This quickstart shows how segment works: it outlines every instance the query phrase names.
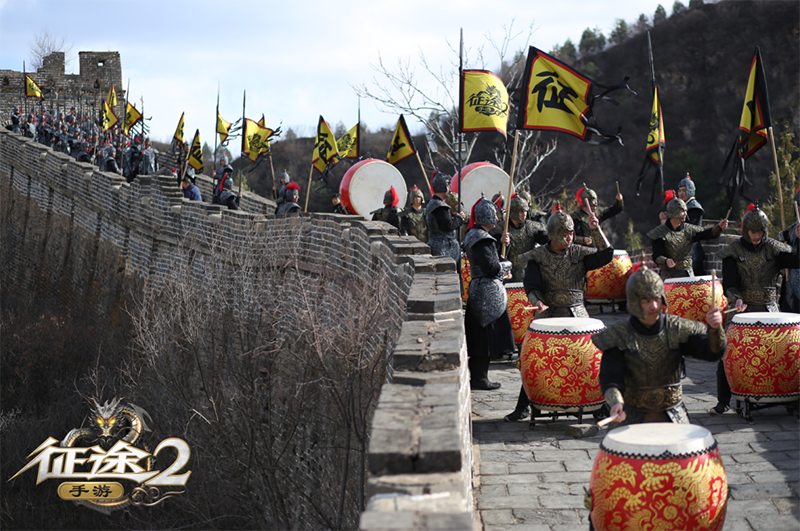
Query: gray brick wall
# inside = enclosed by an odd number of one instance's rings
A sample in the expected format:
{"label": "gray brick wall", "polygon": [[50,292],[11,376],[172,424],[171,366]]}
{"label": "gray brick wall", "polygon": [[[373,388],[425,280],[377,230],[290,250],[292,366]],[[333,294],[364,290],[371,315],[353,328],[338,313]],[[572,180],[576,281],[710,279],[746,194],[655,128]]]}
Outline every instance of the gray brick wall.
{"label": "gray brick wall", "polygon": [[[22,304],[32,300],[52,308],[87,308],[110,327],[122,326],[127,298],[133,290],[155,289],[174,272],[188,245],[196,252],[193,265],[198,274],[208,267],[221,267],[207,250],[214,239],[226,245],[273,245],[279,256],[299,257],[303,269],[295,280],[317,288],[321,278],[332,278],[344,289],[357,289],[379,277],[387,280],[381,298],[388,309],[388,341],[372,336],[372,345],[386,359],[386,376],[374,414],[369,446],[366,510],[361,516],[360,529],[368,530],[388,527],[468,529],[472,528],[472,446],[470,398],[459,284],[452,259],[430,256],[428,247],[411,237],[400,237],[391,225],[331,214],[313,214],[291,219],[274,219],[274,202],[244,192],[241,211],[230,211],[215,205],[184,200],[170,178],[140,177],[131,183],[8,132],[0,130],[0,256],[4,263],[0,276],[6,294]],[[285,235],[295,230],[302,234],[303,245],[290,247]],[[202,190],[210,195],[210,178],[197,177]],[[319,308],[320,312],[335,314],[338,308]],[[337,430],[337,426],[321,425],[318,429]]]}

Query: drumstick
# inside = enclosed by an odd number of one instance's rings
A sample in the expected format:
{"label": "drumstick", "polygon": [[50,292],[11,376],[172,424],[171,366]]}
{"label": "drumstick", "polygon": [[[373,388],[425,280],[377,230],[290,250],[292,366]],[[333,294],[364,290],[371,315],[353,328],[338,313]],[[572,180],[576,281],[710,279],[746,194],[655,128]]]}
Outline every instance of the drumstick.
{"label": "drumstick", "polygon": [[613,422],[615,422],[618,417],[616,414],[615,416],[606,418],[601,420],[597,423],[597,427],[601,428]]}
{"label": "drumstick", "polygon": [[736,307],[729,309],[721,313],[725,314],[728,314],[733,312],[737,312],[739,311]]}
{"label": "drumstick", "polygon": [[727,220],[729,219],[729,216],[732,210],[732,208],[730,208],[726,215],[724,219]]}
{"label": "drumstick", "polygon": [[616,184],[617,194],[620,194],[619,184],[618,181],[615,181]]}
{"label": "drumstick", "polygon": [[711,304],[711,309],[716,308],[716,293],[715,295],[716,287],[716,270],[712,269],[711,272],[712,279]]}

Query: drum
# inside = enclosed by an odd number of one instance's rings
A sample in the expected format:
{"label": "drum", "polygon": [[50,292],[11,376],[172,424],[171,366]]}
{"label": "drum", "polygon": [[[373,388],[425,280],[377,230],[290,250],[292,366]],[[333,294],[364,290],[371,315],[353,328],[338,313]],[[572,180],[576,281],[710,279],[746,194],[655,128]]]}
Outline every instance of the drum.
{"label": "drum", "polygon": [[342,204],[355,214],[362,216],[366,219],[371,219],[370,213],[383,207],[384,194],[393,186],[397,192],[399,198],[398,207],[404,207],[407,197],[407,189],[405,181],[401,173],[392,165],[384,161],[375,159],[366,159],[355,164],[347,171],[341,181],[339,189]]}
{"label": "drum", "polygon": [[462,301],[465,302],[468,300],[468,294],[469,284],[471,280],[470,264],[466,254],[462,252],[461,257],[461,268],[462,294]]}
{"label": "drum", "polygon": [[716,440],[706,428],[690,424],[648,423],[625,426],[611,430],[605,437],[595,458],[590,481],[591,519],[597,531],[610,529],[721,530],[725,520],[728,491],[727,479]]}
{"label": "drum", "polygon": [[451,180],[451,191],[459,194],[459,198],[468,212],[481,196],[482,191],[488,201],[497,193],[502,193],[504,197],[508,194],[510,176],[497,166],[487,162],[477,162],[465,166],[461,172],[461,187],[464,193],[460,193],[457,173]]}
{"label": "drum", "polygon": [[594,411],[602,407],[604,400],[598,381],[602,352],[592,343],[591,336],[605,329],[603,322],[597,319],[568,317],[535,319],[529,325],[522,346],[520,357],[520,369],[523,386],[531,402],[540,410],[559,411],[570,413]]}
{"label": "drum", "polygon": [[[711,281],[712,277],[708,276],[674,278],[664,280],[664,289],[668,305],[667,313],[701,322],[705,322],[705,317],[711,306],[712,285]],[[715,297],[717,306],[722,312],[727,306],[727,300],[723,293],[721,282],[716,279]]]}
{"label": "drum", "polygon": [[725,371],[732,393],[737,400],[759,403],[789,402],[800,398],[800,315],[793,313],[773,312],[736,313],[731,322],[727,332],[728,351],[723,359]]}
{"label": "drum", "polygon": [[586,302],[591,303],[592,299],[617,300],[624,300],[626,297],[625,287],[628,279],[632,271],[632,264],[630,258],[625,250],[615,250],[613,258],[611,262],[601,268],[587,272],[587,287]]}
{"label": "drum", "polygon": [[507,294],[509,316],[511,321],[515,344],[519,345],[522,344],[529,326],[534,316],[534,312],[532,306],[527,297],[523,283],[507,283],[505,286]]}

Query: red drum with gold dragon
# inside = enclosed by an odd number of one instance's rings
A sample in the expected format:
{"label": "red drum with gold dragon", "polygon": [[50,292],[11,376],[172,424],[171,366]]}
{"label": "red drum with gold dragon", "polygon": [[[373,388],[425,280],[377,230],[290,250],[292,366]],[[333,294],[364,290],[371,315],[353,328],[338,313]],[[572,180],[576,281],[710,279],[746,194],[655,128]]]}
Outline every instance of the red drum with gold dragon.
{"label": "red drum with gold dragon", "polygon": [[724,359],[725,371],[732,393],[737,400],[759,403],[788,402],[800,398],[800,315],[794,313],[774,312],[739,313],[733,317],[727,332],[728,349]]}
{"label": "red drum with gold dragon", "polygon": [[721,530],[725,520],[728,491],[727,479],[716,440],[706,428],[690,424],[647,423],[620,427],[610,431],[605,437],[595,458],[590,481],[590,493],[586,501],[595,530],[651,529],[666,530]]}
{"label": "red drum with gold dragon", "polygon": [[624,300],[626,296],[625,288],[628,278],[632,271],[632,264],[628,253],[624,250],[615,250],[612,261],[606,265],[598,269],[587,272],[587,291],[586,295],[587,303],[591,303],[593,299],[615,299]]}
{"label": "red drum with gold dragon", "polygon": [[520,352],[520,369],[523,386],[531,402],[540,410],[559,411],[570,413],[594,411],[601,408],[604,400],[599,384],[599,371],[602,352],[594,346],[590,336],[606,328],[599,319],[566,317],[534,319],[529,326]]}
{"label": "red drum with gold dragon", "polygon": [[523,283],[507,283],[505,286],[507,294],[509,316],[511,321],[515,343],[518,345],[522,344],[526,335],[529,326],[534,316],[534,312],[531,304],[528,300]]}
{"label": "red drum with gold dragon", "polygon": [[[712,285],[712,276],[705,276],[664,279],[664,288],[668,306],[667,313],[704,323],[706,314],[711,309]],[[723,311],[727,308],[727,299],[723,294],[723,290],[720,280],[715,280],[715,299],[717,308]]]}

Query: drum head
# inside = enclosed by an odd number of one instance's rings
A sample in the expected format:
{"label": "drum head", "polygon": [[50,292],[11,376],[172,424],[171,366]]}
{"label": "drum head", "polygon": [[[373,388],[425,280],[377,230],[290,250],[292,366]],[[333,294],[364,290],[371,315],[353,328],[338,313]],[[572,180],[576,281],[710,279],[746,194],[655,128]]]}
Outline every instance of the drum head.
{"label": "drum head", "polygon": [[342,203],[353,213],[370,219],[370,213],[383,207],[383,199],[386,192],[393,186],[397,192],[399,198],[398,207],[404,207],[407,199],[407,189],[405,181],[401,173],[392,165],[384,161],[376,159],[367,159],[353,165],[345,174],[341,182],[339,190],[341,194]]}
{"label": "drum head", "polygon": [[614,253],[613,253],[615,257],[624,256],[628,256],[628,254],[626,250],[614,250]]}
{"label": "drum head", "polygon": [[608,432],[601,444],[601,449],[610,453],[629,457],[649,459],[656,458],[673,458],[692,455],[699,455],[712,449],[716,442],[712,434],[705,427],[689,424],[659,423],[647,423],[619,427]]}
{"label": "drum head", "polygon": [[482,191],[488,201],[496,194],[501,193],[505,197],[508,193],[510,178],[507,173],[495,165],[485,162],[476,162],[463,167],[461,174],[461,186],[463,193],[459,191],[458,178],[457,173],[451,180],[451,191],[459,193],[459,198],[468,212],[481,196]]}
{"label": "drum head", "polygon": [[731,322],[733,325],[756,326],[787,326],[800,325],[800,315],[795,313],[781,312],[752,312],[748,313],[736,313]]}
{"label": "drum head", "polygon": [[[704,276],[691,277],[673,278],[664,280],[664,284],[695,284],[706,283],[710,284],[712,279],[711,275],[702,275]],[[718,277],[717,281],[721,280]]]}
{"label": "drum head", "polygon": [[528,327],[529,331],[537,333],[566,335],[567,334],[579,334],[581,335],[597,333],[605,329],[604,323],[598,319],[590,318],[562,317],[534,319]]}
{"label": "drum head", "polygon": [[518,283],[516,282],[512,283],[510,282],[505,284],[505,287],[507,291],[513,290],[516,289],[523,290],[524,292],[524,284],[520,282]]}

